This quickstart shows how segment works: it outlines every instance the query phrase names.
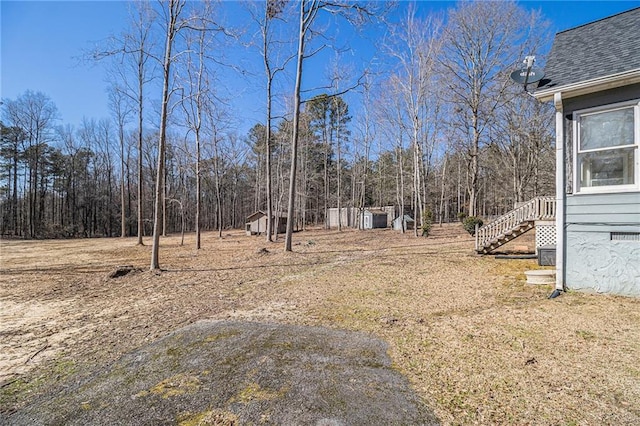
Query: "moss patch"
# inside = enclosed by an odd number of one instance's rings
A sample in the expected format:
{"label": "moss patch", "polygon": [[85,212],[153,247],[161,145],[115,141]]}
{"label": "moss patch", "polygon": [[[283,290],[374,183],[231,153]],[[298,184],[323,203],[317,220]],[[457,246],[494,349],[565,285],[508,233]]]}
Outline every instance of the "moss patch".
{"label": "moss patch", "polygon": [[255,401],[266,401],[281,398],[286,394],[287,390],[286,388],[277,391],[272,389],[263,388],[257,383],[253,382],[246,385],[236,396],[232,398],[231,402],[240,402],[246,404]]}
{"label": "moss patch", "polygon": [[209,410],[199,413],[185,413],[178,417],[177,421],[179,426],[234,426],[239,425],[239,421],[237,415],[228,411],[216,410]]}
{"label": "moss patch", "polygon": [[195,376],[186,374],[178,374],[160,382],[147,391],[143,391],[137,394],[136,397],[145,396],[149,394],[154,394],[166,399],[174,396],[195,393],[200,388],[201,382],[199,378]]}

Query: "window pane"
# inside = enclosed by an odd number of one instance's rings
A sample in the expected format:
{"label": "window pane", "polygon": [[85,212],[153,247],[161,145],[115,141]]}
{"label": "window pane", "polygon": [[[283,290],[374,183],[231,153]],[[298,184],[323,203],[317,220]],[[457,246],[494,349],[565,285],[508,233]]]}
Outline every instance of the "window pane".
{"label": "window pane", "polygon": [[624,149],[610,150],[580,154],[578,156],[578,168],[580,176],[580,187],[587,187],[634,184],[634,154],[635,148],[626,148]]}
{"label": "window pane", "polygon": [[624,145],[630,145],[634,144],[634,112],[633,107],[623,109],[581,116],[580,119],[580,150],[586,150]]}

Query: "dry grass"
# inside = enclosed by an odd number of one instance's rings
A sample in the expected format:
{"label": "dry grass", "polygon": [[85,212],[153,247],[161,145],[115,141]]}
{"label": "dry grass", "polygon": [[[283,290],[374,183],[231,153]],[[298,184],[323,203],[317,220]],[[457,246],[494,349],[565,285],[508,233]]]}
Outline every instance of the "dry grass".
{"label": "dry grass", "polygon": [[[0,372],[2,411],[28,400],[30,392],[45,391],[56,379],[106,363],[181,326],[206,318],[230,318],[315,325],[366,331],[389,342],[391,358],[445,424],[640,424],[640,299],[571,293],[554,300],[546,299],[552,288],[526,285],[523,270],[535,268],[535,261],[502,260],[474,255],[472,238],[460,232],[459,224],[435,228],[428,240],[387,230],[362,232],[313,230],[295,234],[294,253],[284,253],[281,243],[268,244],[262,239],[233,231],[218,239],[216,234],[204,234],[203,249],[196,253],[191,235],[181,247],[179,235],[163,239],[161,254],[162,274],[148,272],[150,246],[135,247],[135,239],[106,239],[59,241],[1,241],[0,282]],[[119,265],[132,265],[142,270],[114,280],[106,276]]]}

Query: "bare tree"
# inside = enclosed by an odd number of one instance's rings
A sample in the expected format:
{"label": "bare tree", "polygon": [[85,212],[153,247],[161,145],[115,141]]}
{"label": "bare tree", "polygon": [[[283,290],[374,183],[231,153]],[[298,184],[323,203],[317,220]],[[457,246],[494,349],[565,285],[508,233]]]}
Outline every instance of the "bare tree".
{"label": "bare tree", "polygon": [[[515,203],[526,201],[527,197],[538,195],[539,165],[551,156],[552,130],[550,126],[552,112],[549,105],[537,102],[525,93],[513,95],[510,100],[499,112],[490,134],[491,165],[496,168],[495,173],[504,177],[504,182],[511,182],[511,197]],[[516,90],[521,91],[519,85]],[[527,188],[531,189],[527,195]]]}
{"label": "bare tree", "polygon": [[222,164],[220,145],[220,137],[216,125],[212,129],[212,131],[213,161],[213,166],[215,189],[217,213],[218,237],[222,238],[223,221],[222,200],[222,184],[221,182],[222,178],[221,174]]}
{"label": "bare tree", "polygon": [[454,111],[468,160],[468,174],[469,216],[477,215],[478,194],[480,187],[479,179],[481,148],[488,138],[488,130],[497,110],[508,100],[507,91],[509,86],[508,71],[523,58],[526,50],[535,48],[536,41],[543,41],[539,36],[545,29],[536,12],[527,12],[513,1],[501,2],[500,8],[489,2],[475,2],[459,3],[456,9],[451,11],[444,34],[445,40],[441,64],[447,72],[447,88],[450,94],[449,98],[456,104]]}
{"label": "bare tree", "polygon": [[129,29],[120,36],[114,36],[109,39],[106,46],[90,53],[92,60],[112,59],[109,79],[122,95],[127,96],[135,107],[137,118],[137,167],[138,171],[137,184],[137,245],[143,245],[144,223],[144,206],[143,145],[144,109],[145,105],[145,87],[154,77],[153,63],[149,61],[152,57],[152,26],[155,21],[154,12],[148,0],[142,0],[131,4]]}
{"label": "bare tree", "polygon": [[202,148],[207,148],[207,155],[206,166],[207,176],[213,174],[213,194],[215,198],[215,225],[218,231],[219,238],[222,238],[222,232],[225,226],[224,205],[224,181],[225,175],[233,157],[233,152],[226,156],[227,147],[224,145],[225,141],[225,133],[228,129],[229,121],[229,117],[226,110],[220,107],[216,103],[210,102],[205,103],[205,109],[208,125],[207,129],[208,143]]}
{"label": "bare tree", "polygon": [[142,161],[143,139],[144,107],[144,86],[151,80],[153,73],[149,72],[148,62],[150,57],[151,44],[150,39],[151,28],[153,21],[151,9],[147,2],[138,2],[136,19],[132,19],[132,28],[131,32],[125,39],[129,45],[125,51],[130,54],[135,70],[136,82],[134,92],[128,91],[128,93],[133,93],[137,106],[137,125],[138,163],[137,202],[137,245],[143,245],[144,224],[143,199],[143,184],[144,180],[142,175],[143,165]]}
{"label": "bare tree", "polygon": [[[405,118],[406,105],[402,89],[401,77],[397,74],[393,74],[382,86],[383,87],[375,104],[376,117],[383,135],[390,141],[394,141],[392,147],[393,154],[383,155],[378,161],[380,174],[384,174],[383,168],[393,164],[387,164],[387,160],[395,159],[395,171],[394,175],[395,187],[395,203],[399,206],[400,214],[405,215],[407,202],[405,193],[406,183],[405,136],[410,135],[410,128],[407,124]],[[378,184],[382,185],[383,178],[381,175]],[[406,231],[403,220],[402,233]]]}
{"label": "bare tree", "polygon": [[[312,33],[312,26],[319,12],[323,10],[331,14],[343,16],[348,22],[356,24],[373,15],[372,11],[354,2],[329,2],[314,0],[300,0],[298,26],[298,40],[296,58],[296,79],[294,92],[292,141],[291,146],[291,165],[290,170],[287,227],[285,242],[285,251],[292,251],[292,240],[296,193],[296,180],[300,124],[301,86],[304,60],[314,55],[327,46],[323,45],[311,52],[307,52],[306,47],[307,39]],[[341,92],[332,94],[331,96],[339,96],[354,88],[350,87]]]}
{"label": "bare tree", "polygon": [[201,204],[202,200],[201,177],[201,141],[204,122],[207,116],[206,111],[211,100],[209,94],[211,90],[205,55],[210,45],[206,31],[196,31],[194,39],[190,38],[187,42],[187,51],[192,53],[187,55],[186,73],[187,77],[185,96],[181,102],[188,127],[193,132],[195,140],[196,156],[195,162],[196,204],[195,217],[196,249],[201,249]]}
{"label": "bare tree", "polygon": [[169,109],[170,93],[169,89],[171,76],[171,67],[175,59],[172,54],[175,38],[183,26],[179,20],[186,4],[186,0],[169,0],[166,12],[166,31],[165,50],[163,58],[163,78],[161,112],[160,123],[160,132],[158,144],[157,172],[156,177],[154,222],[153,231],[153,240],[150,270],[160,270],[159,256],[160,228],[163,200],[165,154],[166,146],[167,118]]}
{"label": "bare tree", "polygon": [[[430,147],[422,147],[429,139],[429,129],[437,119],[433,114],[433,99],[436,99],[433,82],[437,58],[440,52],[440,21],[436,18],[430,17],[424,21],[416,18],[415,10],[412,6],[403,21],[392,31],[390,44],[387,48],[390,55],[396,58],[399,65],[397,87],[404,102],[404,110],[402,116],[408,118],[413,155],[413,196],[414,216],[416,225],[422,216],[425,193],[423,189],[425,180],[423,158]],[[414,234],[418,236],[418,225],[414,226]]]}
{"label": "bare tree", "polygon": [[119,145],[120,163],[120,214],[121,230],[120,237],[126,237],[126,207],[125,174],[126,167],[125,150],[125,127],[129,117],[133,110],[128,97],[122,87],[116,85],[112,85],[109,92],[109,101],[112,112],[116,121],[117,127]]}
{"label": "bare tree", "polygon": [[301,87],[303,63],[305,55],[305,45],[307,34],[319,10],[319,4],[316,2],[308,2],[300,0],[298,42],[296,66],[296,79],[294,92],[293,119],[293,126],[291,148],[291,159],[289,189],[288,196],[287,221],[285,241],[285,251],[292,251],[292,244],[293,224],[296,182],[297,160],[299,123],[301,99]]}
{"label": "bare tree", "polygon": [[273,64],[271,57],[272,47],[274,43],[272,36],[272,22],[282,13],[287,1],[285,0],[268,0],[265,7],[263,19],[260,24],[262,40],[262,55],[266,81],[266,127],[265,131],[266,185],[267,225],[266,240],[270,242],[273,241],[274,226],[273,222],[274,216],[273,206],[272,169],[272,114],[272,104],[273,96],[272,92],[274,79],[278,73],[284,70],[286,65],[292,57],[285,59],[282,64],[278,66]]}
{"label": "bare tree", "polygon": [[370,106],[371,104],[371,87],[372,83],[368,77],[363,86],[363,110],[359,117],[358,127],[359,137],[354,138],[354,160],[352,168],[353,177],[352,179],[353,191],[353,205],[358,206],[359,218],[359,227],[362,228],[364,221],[364,209],[366,205],[370,162],[371,143],[375,138],[375,129]]}

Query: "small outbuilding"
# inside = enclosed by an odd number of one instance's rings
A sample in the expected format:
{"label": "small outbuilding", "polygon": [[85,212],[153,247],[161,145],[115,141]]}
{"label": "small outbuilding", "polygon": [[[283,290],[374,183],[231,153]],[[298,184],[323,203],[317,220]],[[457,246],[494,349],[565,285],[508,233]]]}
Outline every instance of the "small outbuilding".
{"label": "small outbuilding", "polygon": [[545,77],[533,95],[540,101],[552,101],[555,107],[556,146],[556,290],[571,289],[640,296],[640,7],[568,30],[557,33],[545,69]]}
{"label": "small outbuilding", "polygon": [[363,224],[362,229],[388,228],[388,212],[384,210],[380,209],[365,209],[363,215]]}
{"label": "small outbuilding", "polygon": [[344,227],[354,227],[357,218],[358,212],[358,208],[348,207],[342,207],[341,209],[335,208],[329,208],[327,212],[327,226],[330,228],[335,228],[340,225]]}
{"label": "small outbuilding", "polygon": [[[395,206],[391,205],[392,206],[372,207],[361,208],[355,207],[330,208],[327,210],[326,223],[329,228],[334,228],[340,226],[362,229],[385,228],[392,226],[392,219],[397,215]],[[384,215],[386,222],[382,226],[382,215]],[[374,227],[374,215],[377,216]],[[369,219],[365,219],[368,215]],[[340,224],[338,219],[340,217]]]}
{"label": "small outbuilding", "polygon": [[[267,231],[267,220],[268,214],[262,211],[258,211],[247,217],[245,227],[246,235],[261,235]],[[274,223],[277,227],[278,233],[286,233],[286,217],[282,215],[279,215],[277,222],[274,215]]]}
{"label": "small outbuilding", "polygon": [[414,219],[410,215],[404,214],[406,215],[396,217],[393,221],[392,224],[393,229],[398,231],[414,229],[415,223]]}

